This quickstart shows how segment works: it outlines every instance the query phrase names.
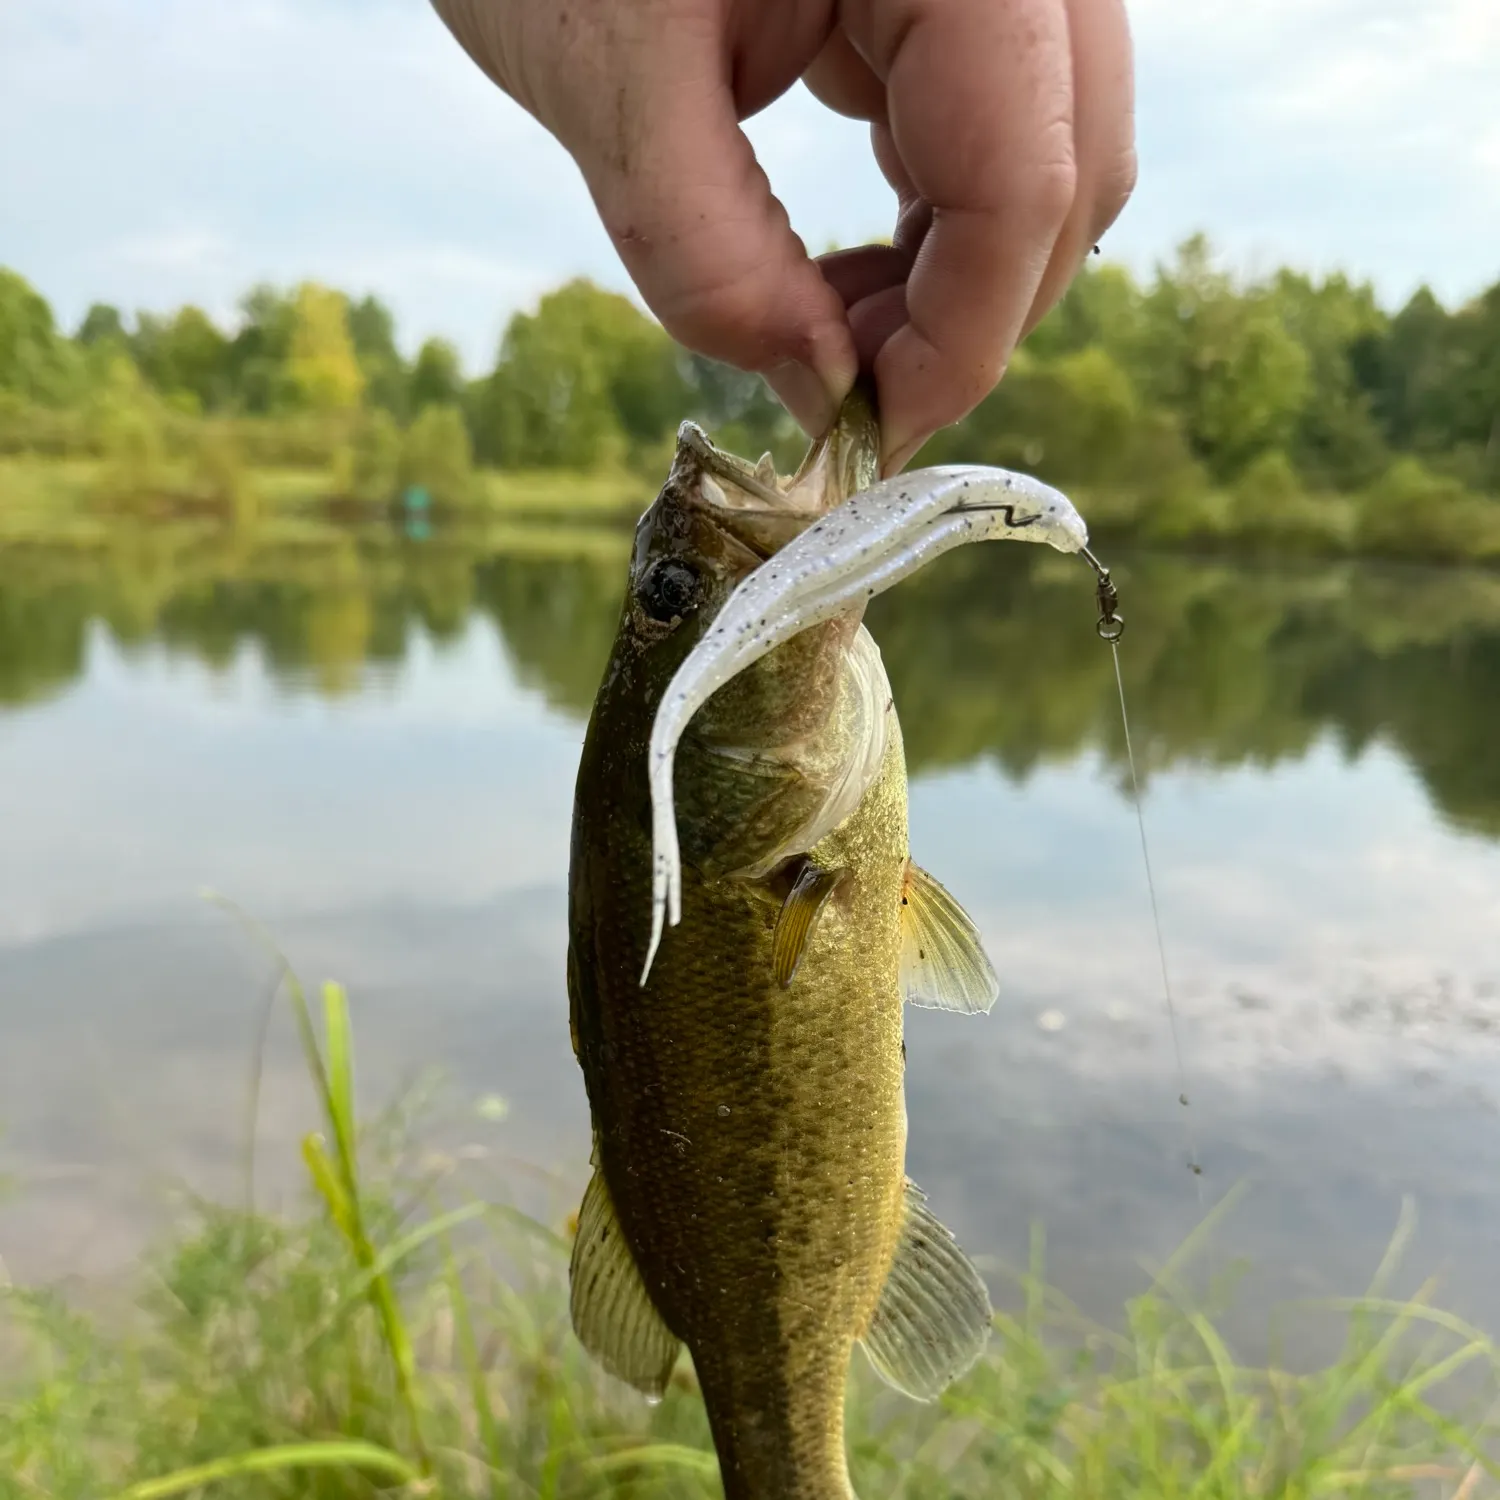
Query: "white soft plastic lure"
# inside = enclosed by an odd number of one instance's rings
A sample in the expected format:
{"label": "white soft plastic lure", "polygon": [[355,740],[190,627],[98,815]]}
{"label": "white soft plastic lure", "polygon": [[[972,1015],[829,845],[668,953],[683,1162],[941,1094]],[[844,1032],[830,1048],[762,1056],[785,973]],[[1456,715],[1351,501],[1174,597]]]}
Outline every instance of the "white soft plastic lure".
{"label": "white soft plastic lure", "polygon": [[1088,546],[1087,525],[1065,495],[1033,478],[989,466],[955,465],[921,470],[884,480],[837,506],[742,580],[710,628],[675,672],[658,708],[648,750],[653,823],[652,931],[641,983],[646,982],[666,923],[676,926],[681,916],[681,867],[674,806],[673,769],[676,748],[691,718],[716,690],[781,643],[883,591],[940,554],[964,543],[1007,538],[1045,543],[1069,554]]}

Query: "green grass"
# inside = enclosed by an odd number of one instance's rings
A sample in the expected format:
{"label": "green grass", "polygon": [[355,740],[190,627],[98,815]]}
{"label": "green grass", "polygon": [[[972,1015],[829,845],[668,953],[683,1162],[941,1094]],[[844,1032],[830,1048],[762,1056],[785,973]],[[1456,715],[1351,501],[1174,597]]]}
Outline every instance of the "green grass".
{"label": "green grass", "polygon": [[[486,519],[539,520],[625,524],[633,521],[652,499],[656,486],[646,478],[626,470],[593,473],[562,470],[522,471],[476,470],[460,514]],[[107,465],[99,459],[13,455],[0,458],[0,518],[25,515],[37,523],[139,505],[142,497],[109,495]],[[246,465],[237,470],[256,501],[257,516],[322,510],[337,498],[332,467]],[[157,474],[164,494],[191,499],[201,486],[187,460],[165,462]]]}
{"label": "green grass", "polygon": [[[363,1123],[356,1116],[350,1007],[340,987],[325,985],[316,1009],[284,973],[324,1124],[304,1142],[310,1207],[292,1219],[199,1202],[192,1225],[150,1261],[133,1314],[87,1318],[54,1295],[12,1288],[0,1296],[0,1496],[146,1500],[181,1495],[329,1500],[387,1494],[555,1500],[583,1496],[695,1498],[718,1494],[715,1461],[687,1362],[658,1408],[600,1376],[574,1341],[566,1317],[567,1224],[523,1213],[500,1197],[460,1191],[455,1162],[409,1161],[400,1111]],[[1190,1244],[1110,1330],[1091,1325],[1043,1282],[1039,1261],[1012,1281],[985,1360],[933,1407],[915,1406],[878,1389],[859,1359],[849,1421],[853,1475],[862,1500],[958,1497],[1238,1500],[1269,1496],[1428,1496],[1472,1500],[1499,1475],[1488,1425],[1500,1364],[1491,1341],[1421,1298],[1399,1303],[1383,1295],[1402,1235],[1367,1294],[1324,1312],[1342,1319],[1343,1351],[1311,1374],[1241,1367],[1185,1284]]]}
{"label": "green grass", "polygon": [[564,471],[499,472],[488,470],[479,473],[478,485],[484,508],[508,516],[633,522],[652,500],[657,484],[641,476],[625,472],[599,474]]}

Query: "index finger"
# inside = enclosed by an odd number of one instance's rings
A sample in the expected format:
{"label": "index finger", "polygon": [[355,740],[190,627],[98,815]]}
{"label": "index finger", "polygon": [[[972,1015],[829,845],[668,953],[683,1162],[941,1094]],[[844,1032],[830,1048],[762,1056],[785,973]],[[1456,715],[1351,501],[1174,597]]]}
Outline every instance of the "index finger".
{"label": "index finger", "polygon": [[915,194],[931,206],[931,224],[917,252],[906,287],[906,320],[886,341],[875,360],[889,468],[896,467],[927,435],[968,413],[996,384],[1011,354],[1074,200],[1077,182],[1073,132],[1074,97],[1068,20],[1063,0],[869,0],[845,12],[852,39],[887,85],[889,141]]}

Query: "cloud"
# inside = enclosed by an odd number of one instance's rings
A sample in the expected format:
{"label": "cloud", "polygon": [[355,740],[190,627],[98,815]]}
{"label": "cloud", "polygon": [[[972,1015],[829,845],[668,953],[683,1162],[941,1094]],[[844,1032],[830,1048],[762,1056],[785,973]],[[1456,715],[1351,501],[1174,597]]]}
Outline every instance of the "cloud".
{"label": "cloud", "polygon": [[1116,237],[1138,261],[1159,253],[1163,241],[1204,226],[1243,264],[1291,261],[1317,270],[1343,266],[1373,278],[1388,300],[1402,299],[1424,281],[1454,301],[1472,294],[1500,272],[1493,246],[1500,231],[1500,164],[1491,148],[1494,81],[1500,73],[1500,12],[1487,0],[1286,0],[1244,6],[1225,0],[1138,0],[1132,9],[1138,44],[1142,181]]}
{"label": "cloud", "polygon": [[105,259],[173,273],[188,273],[218,268],[232,257],[232,247],[222,235],[204,229],[188,227],[178,230],[125,238],[103,251]]}
{"label": "cloud", "polygon": [[[170,307],[188,299],[226,310],[253,280],[316,277],[388,297],[409,347],[433,331],[456,339],[472,365],[489,362],[508,313],[572,273],[624,290],[629,288],[577,173],[563,151],[469,62],[422,0],[266,0],[211,7],[188,0],[6,0],[0,25],[0,201],[5,204],[4,258],[39,284],[69,324],[97,297],[131,307]],[[1500,141],[1490,101],[1500,68],[1500,8],[1481,0],[1262,0],[1134,0],[1142,171],[1139,191],[1105,248],[1144,269],[1186,234],[1203,227],[1242,268],[1284,261],[1371,275],[1390,300],[1429,280],[1449,299],[1471,294],[1500,272]],[[870,158],[864,127],[828,114],[799,88],[749,124],[749,133],[795,224],[813,250],[889,232],[895,203]]]}

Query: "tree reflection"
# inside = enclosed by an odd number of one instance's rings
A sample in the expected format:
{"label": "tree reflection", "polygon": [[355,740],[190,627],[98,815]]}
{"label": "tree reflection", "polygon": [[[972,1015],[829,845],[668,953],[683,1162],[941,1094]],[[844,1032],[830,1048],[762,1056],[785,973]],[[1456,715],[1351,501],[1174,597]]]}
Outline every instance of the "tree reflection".
{"label": "tree reflection", "polygon": [[[222,671],[251,649],[289,692],[356,692],[370,666],[399,666],[415,639],[454,640],[478,617],[495,622],[519,679],[556,710],[581,719],[590,708],[617,624],[629,537],[562,527],[505,535],[454,532],[415,544],[386,529],[343,530],[327,526],[248,539],[188,525],[115,530],[84,545],[17,545],[0,554],[0,705],[24,705],[60,691],[84,672],[90,628],[101,628],[125,648],[153,644]],[[1355,564],[1273,568],[1141,555],[1111,559],[1128,623],[1120,658],[1142,776],[1173,765],[1274,765],[1331,736],[1351,757],[1378,742],[1399,750],[1455,825],[1500,837],[1500,576],[1475,571],[1378,568]],[[989,759],[1013,778],[1092,750],[1124,776],[1124,748],[1111,652],[1093,634],[1092,576],[1080,562],[1033,548],[975,548],[950,555],[874,603],[870,612],[903,720],[913,773]]]}

